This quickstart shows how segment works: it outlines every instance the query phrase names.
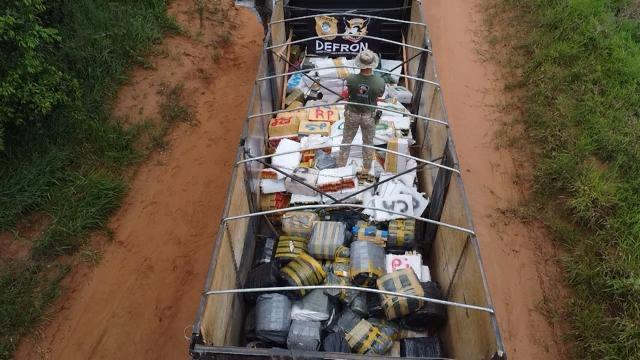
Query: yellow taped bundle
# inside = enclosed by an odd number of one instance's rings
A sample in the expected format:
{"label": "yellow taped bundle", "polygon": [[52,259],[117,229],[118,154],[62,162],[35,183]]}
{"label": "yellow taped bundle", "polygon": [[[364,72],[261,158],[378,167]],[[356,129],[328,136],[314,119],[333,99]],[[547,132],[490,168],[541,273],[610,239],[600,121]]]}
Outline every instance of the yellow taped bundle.
{"label": "yellow taped bundle", "polygon": [[415,244],[415,219],[400,219],[398,220],[393,220],[389,222],[388,230],[389,234],[387,242],[387,247],[399,247],[407,249],[414,248]]}
{"label": "yellow taped bundle", "polygon": [[[409,268],[405,268],[383,276],[377,279],[378,290],[381,290],[423,297],[424,291],[413,269]],[[391,320],[408,315],[417,311],[423,306],[425,301],[392,295],[382,295],[382,305],[387,319]]]}
{"label": "yellow taped bundle", "polygon": [[347,333],[345,337],[352,351],[353,351],[359,354],[372,353],[380,355],[384,355],[389,350],[393,344],[393,340],[381,332],[380,329],[374,326],[363,318],[352,330]]}
{"label": "yellow taped bundle", "polygon": [[[290,286],[310,286],[322,284],[326,276],[326,273],[319,262],[308,254],[303,252],[299,255],[287,265],[281,269],[281,275],[284,281]],[[299,290],[292,293],[299,296],[303,296],[309,291],[302,289]]]}
{"label": "yellow taped bundle", "polygon": [[352,232],[357,238],[357,240],[368,241],[382,247],[385,247],[388,236],[388,232],[383,230],[378,230],[375,226],[371,225],[364,221],[359,221],[356,226],[352,227]]}
{"label": "yellow taped bundle", "polygon": [[333,269],[334,274],[341,277],[349,277],[350,255],[350,249],[344,246],[340,246],[336,249],[334,258]]}
{"label": "yellow taped bundle", "polygon": [[302,253],[306,253],[307,243],[307,239],[302,237],[294,236],[281,236],[279,239],[275,254],[275,259],[281,263],[287,263],[297,257]]}

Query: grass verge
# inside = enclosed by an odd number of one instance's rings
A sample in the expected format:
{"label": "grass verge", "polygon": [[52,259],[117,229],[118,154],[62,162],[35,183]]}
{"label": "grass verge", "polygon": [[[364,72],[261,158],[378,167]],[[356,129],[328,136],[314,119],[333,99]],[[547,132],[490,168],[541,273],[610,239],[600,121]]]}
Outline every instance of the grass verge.
{"label": "grass verge", "polygon": [[[8,129],[4,152],[0,153],[0,234],[17,233],[21,219],[33,213],[43,213],[50,221],[44,231],[30,239],[28,255],[15,258],[0,254],[0,359],[9,359],[19,340],[45,313],[46,308],[58,295],[60,282],[69,269],[63,257],[83,249],[91,232],[104,227],[109,217],[118,207],[127,190],[124,174],[125,168],[143,157],[145,151],[136,146],[136,141],[155,129],[141,126],[125,128],[111,118],[110,105],[119,86],[126,81],[126,70],[136,64],[146,65],[144,55],[169,32],[180,31],[173,19],[166,16],[166,0],[146,0],[138,1],[55,0],[46,2],[47,10],[40,15],[42,24],[59,31],[61,42],[47,50],[47,59],[72,78],[78,89],[76,101],[57,109],[43,122]],[[173,110],[180,105],[181,93],[174,96]],[[178,118],[184,113],[171,115]]]}
{"label": "grass verge", "polygon": [[637,16],[637,2],[606,0],[551,1],[547,0],[488,0],[486,22],[494,60],[503,66],[514,100],[509,108],[526,130],[521,134],[533,150],[535,160],[533,207],[538,217],[548,224],[565,250],[563,265],[567,280],[575,295],[569,300],[563,315],[570,326],[570,335],[577,359],[640,359],[640,95],[640,23]]}

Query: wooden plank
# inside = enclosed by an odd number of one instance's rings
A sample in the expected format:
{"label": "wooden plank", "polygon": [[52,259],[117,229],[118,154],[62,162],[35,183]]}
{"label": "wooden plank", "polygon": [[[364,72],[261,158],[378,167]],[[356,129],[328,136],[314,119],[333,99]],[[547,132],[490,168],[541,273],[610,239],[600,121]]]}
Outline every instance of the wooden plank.
{"label": "wooden plank", "polygon": [[[201,331],[205,345],[221,345],[225,344],[226,336],[226,330],[232,318],[233,312],[231,311],[234,294],[209,296],[203,314],[201,325]],[[236,274],[233,263],[232,252],[229,241],[225,232],[220,239],[220,250],[218,254],[216,266],[213,278],[209,288],[214,289],[222,289],[235,287]]]}
{"label": "wooden plank", "polygon": [[[272,24],[271,31],[271,41],[273,45],[282,44],[286,42],[286,29],[284,23]],[[282,47],[274,49],[273,54],[273,62],[275,69],[275,73],[279,74],[284,72],[286,64],[286,62],[279,58],[277,54],[280,51],[286,51],[286,46],[282,46]],[[279,20],[284,18],[284,12],[281,0],[274,5],[276,5],[273,11],[271,21]],[[284,85],[284,77],[276,78],[277,87],[276,92],[277,96],[280,94]]]}
{"label": "wooden plank", "polygon": [[[473,311],[457,308],[448,308],[448,325],[441,334],[445,346],[449,349],[448,356],[458,359],[489,359],[497,352],[497,340],[494,333],[489,313]],[[489,306],[486,302],[485,291],[480,273],[481,269],[475,253],[476,248],[468,246],[462,256],[459,267],[452,284],[449,300],[483,306]]]}
{"label": "wooden plank", "polygon": [[[285,108],[285,103],[287,86],[286,85],[288,81],[288,76],[284,76],[283,79],[283,83],[281,99],[281,108]],[[290,55],[291,45],[287,45],[286,50],[286,59],[290,61]],[[285,73],[288,73],[290,70],[289,64],[285,62]],[[291,32],[290,30],[289,36],[287,40],[287,43],[291,41],[293,34],[292,30]]]}
{"label": "wooden plank", "polygon": [[[250,212],[249,205],[244,183],[245,179],[245,167],[240,165],[237,169],[234,183],[232,184],[230,190],[232,194],[227,216],[246,214]],[[232,249],[235,262],[237,266],[240,262],[244,247],[246,234],[249,222],[248,218],[244,219],[234,220],[227,223],[227,230],[228,240],[232,245]]]}
{"label": "wooden plank", "polygon": [[[403,73],[406,75],[411,75],[408,73],[407,56],[407,47],[402,46],[403,60]],[[407,78],[405,78],[405,86],[408,90],[412,88],[412,80]],[[402,43],[406,45],[404,33],[402,34]]]}

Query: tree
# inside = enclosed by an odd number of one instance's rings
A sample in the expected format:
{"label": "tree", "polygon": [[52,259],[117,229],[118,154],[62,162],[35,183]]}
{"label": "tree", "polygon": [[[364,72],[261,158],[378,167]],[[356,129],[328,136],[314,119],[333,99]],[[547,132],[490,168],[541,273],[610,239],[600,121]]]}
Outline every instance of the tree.
{"label": "tree", "polygon": [[0,4],[0,53],[2,57],[0,61],[0,151],[3,147],[3,139],[2,135],[8,125],[18,125],[33,121],[41,121],[47,117],[56,106],[68,102],[76,86],[71,78],[62,73],[47,55],[52,46],[61,41],[57,30],[43,26],[39,16],[46,8],[41,0],[2,0]]}

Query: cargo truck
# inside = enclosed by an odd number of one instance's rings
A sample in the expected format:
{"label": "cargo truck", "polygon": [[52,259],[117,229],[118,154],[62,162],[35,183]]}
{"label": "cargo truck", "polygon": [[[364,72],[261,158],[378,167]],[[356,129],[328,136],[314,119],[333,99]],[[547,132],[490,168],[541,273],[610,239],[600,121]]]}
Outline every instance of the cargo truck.
{"label": "cargo truck", "polygon": [[[411,118],[410,136],[413,140],[409,153],[396,156],[414,160],[417,186],[430,200],[425,212],[408,216],[419,224],[416,231],[417,249],[430,269],[430,277],[442,287],[442,299],[433,301],[446,306],[447,323],[438,332],[445,358],[462,359],[507,359],[492,303],[481,256],[469,209],[437,71],[435,56],[430,45],[428,28],[423,19],[421,2],[405,0],[330,0],[322,1],[300,0],[275,0],[267,4],[269,16],[263,16],[266,32],[262,55],[243,131],[236,150],[236,163],[234,167],[203,293],[192,330],[189,352],[193,359],[270,358],[316,358],[345,359],[368,358],[372,355],[293,350],[282,348],[247,348],[244,339],[245,316],[250,307],[241,293],[260,246],[264,246],[264,239],[278,235],[272,223],[273,216],[292,210],[309,209],[348,209],[359,212],[376,210],[372,204],[335,201],[265,210],[261,203],[260,173],[270,165],[273,150],[269,140],[269,125],[273,118],[285,110],[284,100],[291,77],[303,75],[313,83],[313,70],[291,63],[291,53],[300,50],[309,56],[323,56],[329,58],[350,57],[363,49],[372,49],[384,59],[396,60],[397,67],[377,70],[378,75],[394,77],[412,96],[404,101]],[[395,153],[378,144],[376,148],[383,156]],[[325,69],[350,69],[348,65],[337,63]],[[398,214],[399,209],[376,209],[394,214]]]}

